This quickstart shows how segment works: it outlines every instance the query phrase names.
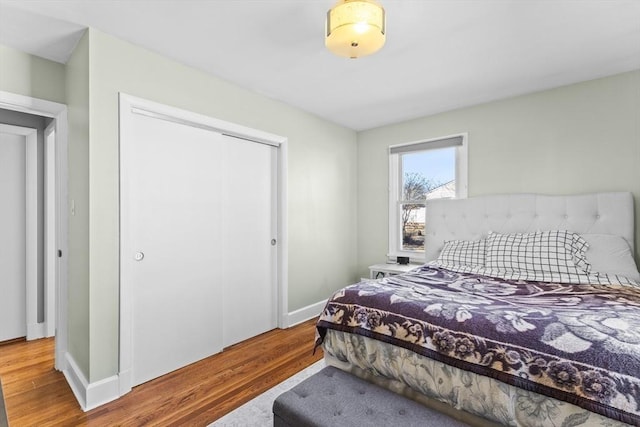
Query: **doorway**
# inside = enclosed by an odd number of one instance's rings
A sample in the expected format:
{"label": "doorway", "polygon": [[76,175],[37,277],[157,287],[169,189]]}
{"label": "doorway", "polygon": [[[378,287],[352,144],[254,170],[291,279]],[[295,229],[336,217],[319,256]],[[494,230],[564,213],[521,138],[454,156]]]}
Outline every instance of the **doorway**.
{"label": "doorway", "polygon": [[[55,368],[61,371],[66,368],[65,355],[67,347],[66,321],[67,273],[66,255],[67,251],[67,221],[66,211],[67,185],[66,181],[67,109],[65,105],[41,99],[0,91],[0,108],[12,113],[43,117],[47,123],[43,131],[42,156],[33,155],[27,140],[25,156],[26,167],[25,174],[27,189],[27,198],[30,202],[26,203],[25,217],[26,253],[34,253],[33,246],[40,246],[42,250],[38,256],[42,270],[36,273],[42,277],[43,286],[35,290],[27,284],[33,277],[26,277],[27,287],[25,294],[27,301],[37,300],[37,303],[27,302],[27,328],[26,335],[28,339],[56,335]],[[29,180],[37,180],[35,186],[42,194],[36,198],[29,196]],[[29,227],[29,223],[34,223],[33,217],[39,208],[42,212],[42,219],[37,227]],[[32,173],[35,166],[32,161],[38,158],[40,175]],[[27,255],[25,262],[29,263],[33,256]],[[32,275],[35,270],[28,268]]]}

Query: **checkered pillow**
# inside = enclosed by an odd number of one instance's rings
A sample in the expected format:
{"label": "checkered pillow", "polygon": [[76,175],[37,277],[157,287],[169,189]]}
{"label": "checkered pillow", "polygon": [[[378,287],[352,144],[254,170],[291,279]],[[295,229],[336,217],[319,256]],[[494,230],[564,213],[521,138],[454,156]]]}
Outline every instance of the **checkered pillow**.
{"label": "checkered pillow", "polygon": [[484,266],[485,262],[486,241],[483,239],[476,241],[462,241],[460,240],[446,241],[442,250],[438,257],[437,261],[442,264],[446,265],[469,266]]}
{"label": "checkered pillow", "polygon": [[543,231],[525,234],[508,234],[490,233],[487,239],[486,260],[486,268],[491,269],[513,271],[526,271],[571,274],[580,274],[589,273],[590,265],[586,259],[585,254],[588,244],[583,238],[576,234],[566,231]]}
{"label": "checkered pillow", "polygon": [[587,273],[591,273],[591,264],[587,261],[586,253],[590,246],[588,242],[581,236],[571,232],[572,236],[572,245],[571,245],[574,263],[582,270]]}

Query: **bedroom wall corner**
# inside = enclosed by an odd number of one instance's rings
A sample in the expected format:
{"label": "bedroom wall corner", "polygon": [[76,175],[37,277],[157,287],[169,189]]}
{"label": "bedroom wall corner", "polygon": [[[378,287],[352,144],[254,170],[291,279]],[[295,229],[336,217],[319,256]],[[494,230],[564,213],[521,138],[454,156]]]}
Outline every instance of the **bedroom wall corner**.
{"label": "bedroom wall corner", "polygon": [[88,33],[84,33],[66,65],[66,95],[68,110],[68,234],[68,299],[67,310],[68,332],[68,352],[86,378],[90,378],[90,326],[89,297],[90,293],[89,258],[89,140],[89,85],[90,75],[89,62],[90,50]]}
{"label": "bedroom wall corner", "polygon": [[62,103],[66,103],[65,82],[65,66],[61,64],[32,55],[0,44],[0,90],[31,97]]}
{"label": "bedroom wall corner", "polygon": [[630,191],[634,194],[636,225],[635,237],[636,263],[640,265],[640,159],[640,70],[629,72],[434,115],[365,131],[358,133],[358,271],[365,275],[368,265],[383,261],[388,248],[388,165],[387,150],[389,145],[437,137],[468,131],[469,196],[491,194],[522,193],[568,194],[607,191]]}

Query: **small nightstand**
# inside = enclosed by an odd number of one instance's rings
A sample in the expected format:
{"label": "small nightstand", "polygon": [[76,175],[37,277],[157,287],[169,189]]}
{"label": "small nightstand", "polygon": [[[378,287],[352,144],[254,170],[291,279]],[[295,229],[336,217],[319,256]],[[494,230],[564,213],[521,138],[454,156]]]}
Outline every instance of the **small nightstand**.
{"label": "small nightstand", "polygon": [[420,265],[414,264],[394,264],[382,263],[369,266],[370,275],[370,279],[376,279],[384,277],[391,276],[404,273],[414,269]]}

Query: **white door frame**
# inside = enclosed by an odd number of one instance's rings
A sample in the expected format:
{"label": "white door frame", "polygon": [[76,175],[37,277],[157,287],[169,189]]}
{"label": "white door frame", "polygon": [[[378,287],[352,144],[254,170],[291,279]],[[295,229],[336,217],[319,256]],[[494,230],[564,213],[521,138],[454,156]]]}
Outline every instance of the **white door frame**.
{"label": "white door frame", "polygon": [[[278,221],[277,225],[278,257],[277,273],[278,327],[282,328],[287,327],[288,299],[287,291],[288,287],[287,232],[287,138],[184,110],[125,94],[119,92],[119,139],[121,148],[126,138],[128,127],[132,114],[142,114],[195,127],[211,130],[231,136],[271,145],[278,148],[278,190],[277,194],[278,206]],[[133,364],[132,321],[132,293],[126,281],[122,280],[122,261],[120,261],[120,320],[119,376],[120,396],[128,393],[131,389],[131,369]],[[123,211],[121,207],[120,225],[126,220],[122,218]],[[120,171],[120,183],[123,179],[121,166]],[[119,204],[122,208],[122,199]],[[120,238],[120,247],[123,239]]]}
{"label": "white door frame", "polygon": [[56,188],[58,180],[57,174],[56,135],[56,124],[54,120],[44,131],[44,174],[45,178],[44,199],[44,278],[45,287],[44,292],[45,304],[44,308],[45,312],[46,326],[45,336],[50,337],[55,335],[57,317],[56,312],[56,287],[58,270],[57,266],[58,260],[58,245],[57,238],[58,228],[57,224],[59,207]]}
{"label": "white door frame", "polygon": [[[53,118],[52,126],[45,133],[45,153],[55,152],[55,162],[49,163],[46,170],[45,181],[45,189],[51,189],[51,182],[55,191],[54,206],[51,206],[51,197],[45,196],[45,255],[45,259],[51,261],[57,254],[52,257],[50,251],[51,246],[61,251],[62,256],[57,258],[57,262],[47,265],[45,273],[45,321],[44,330],[47,336],[54,331],[56,336],[55,347],[55,368],[62,371],[66,368],[66,360],[64,356],[67,350],[67,279],[68,275],[67,266],[67,255],[68,251],[67,236],[67,140],[68,130],[66,105],[50,101],[12,93],[0,90],[0,108],[46,117]],[[56,271],[52,274],[49,273],[54,267]],[[47,134],[51,135],[53,130],[53,137],[47,138]],[[51,215],[55,226],[51,226]],[[51,148],[51,143],[56,146]]]}

